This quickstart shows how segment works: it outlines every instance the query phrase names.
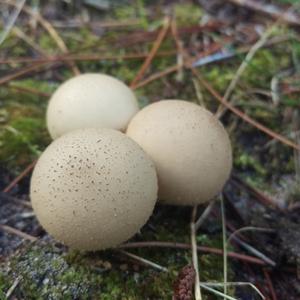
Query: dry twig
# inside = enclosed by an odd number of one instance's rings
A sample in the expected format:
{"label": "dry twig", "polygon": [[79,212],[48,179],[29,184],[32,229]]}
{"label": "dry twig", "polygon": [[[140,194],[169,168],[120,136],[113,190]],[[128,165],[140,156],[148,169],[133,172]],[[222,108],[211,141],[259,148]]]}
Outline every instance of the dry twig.
{"label": "dry twig", "polygon": [[12,30],[12,33],[25,42],[37,52],[42,55],[45,56],[47,56],[46,50],[45,52],[40,46],[35,43],[33,39],[32,39],[22,31],[19,27],[15,26],[14,26]]}
{"label": "dry twig", "polygon": [[10,299],[10,298],[13,294],[14,291],[20,282],[20,279],[18,278],[16,278],[13,283],[11,287],[8,290],[5,295],[6,299]]}
{"label": "dry twig", "polygon": [[[227,282],[226,286],[248,286],[252,288],[262,299],[265,299],[264,295],[260,292],[258,288],[250,282]],[[214,283],[208,282],[201,283],[207,286],[218,287],[224,286],[224,283],[218,283],[212,282]]]}
{"label": "dry twig", "polygon": [[122,250],[117,250],[124,255],[125,255],[143,264],[151,267],[160,271],[167,272],[168,272],[168,269],[165,267],[161,266],[156,263],[153,262],[149,260],[136,255]]}
{"label": "dry twig", "polygon": [[[124,244],[118,246],[118,248],[122,249],[139,248],[150,248],[154,247],[163,248],[186,249],[191,249],[191,244],[173,242],[163,241],[147,241],[145,242],[132,242]],[[247,255],[233,252],[229,252],[227,253],[228,257],[244,261],[250,263],[258,265],[266,265],[266,264],[263,260]],[[214,248],[203,246],[197,246],[197,251],[207,253],[214,254],[222,256],[223,254],[223,250],[221,249]]]}
{"label": "dry twig", "polygon": [[224,285],[224,300],[227,293],[227,252],[226,231],[226,218],[225,211],[224,198],[222,193],[220,196],[221,209],[222,223],[222,232],[223,250],[223,267]]}
{"label": "dry twig", "polygon": [[240,177],[233,174],[232,175],[232,179],[230,180],[231,182],[232,183],[240,188],[241,187],[242,187],[248,191],[251,194],[259,201],[264,205],[270,206],[277,209],[282,210],[282,208],[276,203],[274,199],[255,188],[251,186],[246,182],[240,178]]}
{"label": "dry twig", "polygon": [[255,248],[247,243],[243,241],[237,237],[235,236],[231,236],[231,240],[233,240],[239,244],[242,247],[252,254],[256,256],[267,263],[268,264],[273,267],[277,266],[276,265],[276,262],[275,262],[268,257],[260,251]]}
{"label": "dry twig", "polygon": [[256,121],[250,117],[246,114],[235,107],[231,103],[227,101],[207,82],[193,66],[191,62],[191,58],[182,46],[179,39],[176,29],[176,25],[172,25],[174,26],[172,32],[173,37],[179,50],[182,54],[182,56],[185,60],[185,66],[192,71],[194,75],[207,90],[222,104],[242,119],[258,129],[263,132],[275,139],[280,141],[285,144],[295,149],[300,150],[300,146],[281,135],[275,132]]}
{"label": "dry twig", "polygon": [[6,193],[8,192],[20,181],[31,172],[31,171],[34,167],[36,163],[36,160],[29,164],[15,179],[2,191]]}
{"label": "dry twig", "polygon": [[241,233],[242,232],[251,231],[255,231],[273,233],[276,231],[272,229],[257,227],[251,226],[247,226],[245,227],[239,228],[239,229],[230,234],[229,238],[227,240],[227,244],[231,241],[233,237]]}
{"label": "dry twig", "polygon": [[20,69],[17,71],[11,74],[9,74],[0,78],[0,85],[5,84],[17,78],[30,73],[34,71],[39,71],[39,70],[47,65],[47,63],[38,63],[36,64],[27,66],[27,67]]}
{"label": "dry twig", "polygon": [[25,0],[21,0],[17,3],[16,3],[14,12],[10,15],[10,18],[8,22],[4,27],[4,29],[0,36],[0,45],[2,44],[10,32],[14,25],[25,3]]}
{"label": "dry twig", "polygon": [[38,238],[23,232],[10,226],[6,225],[4,225],[0,224],[0,230],[1,230],[10,234],[12,234],[21,237],[23,239],[28,240],[32,242],[34,242],[39,239]]}
{"label": "dry twig", "polygon": [[205,284],[201,283],[200,282],[201,287],[206,290],[216,295],[225,298],[223,299],[233,300],[237,300],[237,299],[230,296],[223,294],[225,293],[220,292],[217,290],[212,288]]}
{"label": "dry twig", "polygon": [[10,88],[19,92],[31,94],[31,95],[33,94],[41,97],[50,98],[51,94],[50,93],[46,93],[35,89],[26,87],[20,86],[17,85],[12,82],[10,82],[8,86]]}
{"label": "dry twig", "polygon": [[[68,50],[64,42],[50,22],[43,18],[38,12],[34,12],[31,8],[27,6],[23,6],[22,10],[32,18],[36,19],[44,28],[49,34],[53,39],[63,53],[68,53]],[[70,65],[72,69],[74,74],[76,75],[80,74],[80,72],[78,68],[75,64],[74,62],[70,62]],[[13,0],[9,1],[3,1],[5,0],[1,1],[1,2],[7,5],[13,6],[17,7],[17,3]]]}
{"label": "dry twig", "polygon": [[192,257],[193,265],[195,272],[195,285],[194,289],[195,293],[195,300],[200,300],[202,299],[200,285],[200,280],[198,263],[197,246],[196,235],[197,233],[196,232],[195,223],[197,211],[197,206],[194,206],[192,210],[191,221],[190,225],[191,231],[191,239]]}
{"label": "dry twig", "polygon": [[290,12],[287,13],[282,11],[280,8],[272,4],[262,4],[262,2],[251,0],[226,0],[237,5],[253,10],[257,12],[262,13],[269,15],[273,18],[275,19],[280,18],[285,22],[292,25],[296,25],[299,26],[300,24],[300,17]]}
{"label": "dry twig", "polygon": [[271,279],[268,271],[264,268],[263,271],[265,277],[268,285],[268,287],[272,297],[272,300],[277,300],[277,296]]}
{"label": "dry twig", "polygon": [[[282,22],[287,14],[291,12],[290,11],[294,9],[294,5],[288,9],[284,12],[280,13],[276,21],[268,28],[265,31],[257,42],[252,46],[244,59],[242,63],[239,67],[234,77],[231,81],[223,97],[223,101],[228,101],[231,95],[238,83],[242,75],[247,67],[249,66],[250,62],[253,58],[259,49],[263,47],[267,42],[267,41],[273,32],[276,26]],[[216,116],[219,118],[223,117],[222,116],[228,108],[229,107],[227,107],[221,103],[217,111]],[[239,1],[233,0],[237,2],[241,2],[241,0],[237,0]]]}
{"label": "dry twig", "polygon": [[200,73],[191,66],[189,64],[188,68],[189,67],[195,76],[201,83],[216,99],[230,110],[235,114],[245,121],[258,129],[273,138],[295,149],[300,151],[300,146],[295,143],[287,138],[275,132],[269,128],[261,124],[250,117],[246,114],[235,107],[221,96],[200,74]]}
{"label": "dry twig", "polygon": [[169,28],[170,23],[170,19],[171,18],[167,17],[166,18],[164,21],[163,26],[157,37],[156,41],[155,41],[151,50],[145,60],[143,64],[138,72],[136,76],[131,83],[130,87],[134,89],[137,83],[142,77],[150,65],[157,52],[167,33]]}
{"label": "dry twig", "polygon": [[209,215],[211,212],[215,204],[215,200],[212,201],[211,200],[201,215],[198,219],[195,224],[195,228],[197,232],[198,230]]}
{"label": "dry twig", "polygon": [[[252,47],[247,54],[242,63],[239,67],[234,77],[231,81],[223,97],[223,101],[228,101],[231,95],[238,83],[241,77],[245,70],[249,65],[250,62],[258,50],[265,44],[272,33],[275,25],[274,24],[271,28],[267,29],[261,37]],[[227,108],[221,104],[220,105],[216,113],[217,118],[221,118],[222,116],[225,112]]]}
{"label": "dry twig", "polygon": [[17,205],[21,205],[30,209],[32,209],[31,203],[29,201],[18,199],[3,192],[0,192],[0,204],[2,205],[4,203],[8,203],[12,202]]}
{"label": "dry twig", "polygon": [[[4,59],[0,59],[0,64],[26,63],[33,63],[31,64],[40,63],[62,62],[75,61],[90,61],[111,60],[115,61],[123,60],[138,59],[142,59],[148,57],[150,53],[129,53],[122,55],[116,55],[94,54],[70,54],[50,56],[40,58],[24,57],[19,57]],[[157,57],[163,57],[173,55],[177,52],[173,51],[161,51],[156,54],[154,58]]]}
{"label": "dry twig", "polygon": [[163,77],[176,71],[180,69],[180,66],[176,64],[176,65],[170,67],[160,72],[153,74],[147,78],[142,81],[141,81],[135,85],[132,89],[135,90],[139,88],[143,87],[153,81]]}

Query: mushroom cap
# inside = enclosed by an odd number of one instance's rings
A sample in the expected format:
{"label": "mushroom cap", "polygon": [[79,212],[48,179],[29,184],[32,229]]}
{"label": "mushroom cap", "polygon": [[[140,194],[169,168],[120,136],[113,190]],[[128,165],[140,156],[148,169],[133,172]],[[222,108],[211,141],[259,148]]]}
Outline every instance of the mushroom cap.
{"label": "mushroom cap", "polygon": [[31,179],[30,194],[33,209],[40,223],[53,237],[72,248],[83,250],[97,250],[115,246],[132,237],[146,222],[152,213],[157,197],[157,179],[154,165],[146,153],[133,141],[123,133],[110,129],[83,129],[71,132],[59,138],[50,144],[37,162]]}
{"label": "mushroom cap", "polygon": [[118,130],[125,130],[130,120],[139,109],[137,100],[134,94],[129,87],[119,80],[110,76],[102,74],[87,73],[72,78],[63,83],[54,93],[50,99],[47,110],[46,116],[48,129],[51,136],[54,139],[66,133],[76,129],[89,128],[110,128]]}
{"label": "mushroom cap", "polygon": [[230,174],[232,166],[232,155],[231,144],[228,135],[223,126],[209,111],[193,103],[181,100],[163,100],[147,106],[136,114],[128,125],[127,135],[137,142],[153,160],[157,170],[159,188],[158,195],[159,200],[167,204],[184,205],[193,205],[202,203],[210,200],[221,191]]}

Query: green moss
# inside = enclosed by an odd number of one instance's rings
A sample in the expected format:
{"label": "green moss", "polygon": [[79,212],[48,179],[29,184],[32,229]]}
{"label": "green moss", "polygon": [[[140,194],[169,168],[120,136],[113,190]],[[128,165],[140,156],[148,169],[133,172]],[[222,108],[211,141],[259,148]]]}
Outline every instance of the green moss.
{"label": "green moss", "polygon": [[286,96],[283,96],[281,100],[281,104],[285,106],[289,106],[295,108],[295,109],[299,107],[299,99],[296,97],[294,98]]}
{"label": "green moss", "polygon": [[262,176],[264,176],[267,174],[266,170],[255,157],[251,156],[244,152],[240,155],[236,157],[235,162],[235,166],[236,166],[242,169],[247,170],[251,169],[255,171],[257,173]]}
{"label": "green moss", "polygon": [[113,71],[112,69],[111,73],[118,78],[119,78],[126,82],[130,83],[136,76],[138,69],[140,65],[139,63],[127,61],[128,62],[124,61],[123,62],[119,64],[119,68],[118,68]]}
{"label": "green moss", "polygon": [[[282,99],[281,106],[276,108],[272,106],[271,100],[260,94],[250,94],[249,91],[258,88],[269,91],[272,78],[290,66],[290,54],[285,49],[290,46],[284,46],[279,44],[269,48],[260,49],[249,63],[231,97],[235,106],[240,109],[247,115],[276,132],[290,132],[291,128],[290,124],[283,125],[282,121],[284,108],[282,106],[291,106],[295,105],[295,101]],[[293,172],[293,158],[291,149],[282,145],[281,143],[268,143],[269,139],[267,135],[261,133],[255,128],[237,118],[234,114],[227,114],[229,122],[237,122],[232,139],[234,158],[234,165],[237,170],[246,173],[247,180],[257,187],[261,187],[271,183],[276,177]],[[224,93],[237,70],[245,55],[236,57],[224,62],[220,65],[213,64],[202,67],[200,71],[213,87],[222,95]],[[203,92],[208,108],[214,111],[219,103],[204,88]],[[280,28],[276,31],[284,32],[285,28]]]}
{"label": "green moss", "polygon": [[203,15],[203,13],[200,5],[189,3],[181,3],[179,4],[175,4],[174,9],[176,20],[179,26],[185,26],[197,24],[199,23],[200,19]]}
{"label": "green moss", "polygon": [[45,123],[42,119],[27,117],[19,117],[12,121],[7,125],[1,127],[0,132],[0,160],[5,163],[9,166],[18,167],[23,167],[39,155],[41,151],[49,142],[49,137],[45,127]]}
{"label": "green moss", "polygon": [[135,6],[133,5],[126,5],[118,7],[114,10],[114,14],[116,18],[116,19],[121,20],[126,20],[135,19],[137,16],[137,11]]}
{"label": "green moss", "polygon": [[270,81],[274,75],[275,75],[283,69],[288,67],[290,63],[290,55],[286,51],[286,49],[282,49],[279,47],[275,47],[271,49],[260,49],[249,63],[249,65],[242,76],[242,79],[247,81],[248,84],[251,84],[257,88],[265,88],[266,86],[269,88]]}
{"label": "green moss", "polygon": [[[126,268],[121,268],[121,261],[126,258],[113,250],[94,253],[83,253],[76,251],[65,252],[49,244],[40,243],[36,244],[29,244],[19,251],[10,261],[10,272],[5,276],[6,283],[2,288],[5,293],[10,284],[6,281],[13,282],[18,276],[21,280],[14,294],[27,299],[120,299],[128,300],[151,299],[171,299],[173,291],[173,284],[181,268],[191,262],[191,251],[163,248],[143,248],[129,250],[134,253],[168,268],[169,272],[158,272],[148,267],[138,267],[134,261],[126,260]],[[189,225],[173,227],[173,230],[167,229],[175,222],[185,224],[186,220],[177,220],[170,217],[164,225],[156,228],[155,232],[146,228],[143,233],[142,238],[164,237],[169,240],[188,242],[189,234]],[[222,256],[199,253],[200,275],[202,281],[212,281],[221,282],[223,278]],[[221,235],[209,236],[201,234],[197,236],[199,244],[221,248]],[[230,281],[232,277],[231,263],[228,267]],[[179,210],[175,210],[172,216],[179,214]],[[0,275],[0,288],[2,283]]]}
{"label": "green moss", "polygon": [[94,34],[91,30],[91,29],[86,27],[82,27],[75,31],[72,31],[62,32],[62,37],[69,51],[76,51],[84,45],[85,48],[89,45],[95,44],[98,41],[99,37]]}
{"label": "green moss", "polygon": [[232,79],[234,75],[234,70],[231,68],[224,66],[224,68],[219,68],[208,66],[204,66],[202,71],[208,81],[213,84],[214,88],[218,90],[219,91],[224,91],[227,87]]}
{"label": "green moss", "polygon": [[159,273],[148,271],[146,274],[146,276],[141,285],[141,288],[143,292],[144,297],[147,296],[151,299],[170,299],[172,298],[173,290],[173,284],[175,281],[178,274],[178,271],[171,267],[168,273],[163,272]]}
{"label": "green moss", "polygon": [[[251,87],[269,89],[270,87],[270,82],[273,77],[283,69],[287,68],[290,63],[290,55],[286,52],[286,48],[282,48],[281,46],[275,46],[270,49],[268,48],[259,50],[252,59],[243,73],[240,79],[239,85],[236,87],[232,96],[242,97],[247,89],[251,89]],[[214,88],[222,94],[224,93],[230,82],[233,78],[238,68],[245,57],[244,53],[243,55],[238,55],[228,61],[225,61],[219,66],[212,64],[201,67],[201,72],[207,80],[211,83]],[[208,98],[212,98],[209,93],[205,92]]]}
{"label": "green moss", "polygon": [[19,277],[21,280],[16,293],[27,299],[107,299],[130,299],[134,300],[145,299],[166,299],[172,296],[172,283],[175,278],[177,273],[173,271],[166,273],[158,273],[149,269],[142,270],[137,273],[129,270],[123,271],[116,267],[102,274],[98,272],[88,261],[88,256],[84,258],[80,264],[76,263],[69,264],[61,251],[51,246],[39,245],[29,246],[11,260],[11,270],[8,276],[12,279]]}
{"label": "green moss", "polygon": [[[58,84],[52,82],[41,80],[29,78],[24,78],[26,79],[19,80],[15,80],[11,82],[10,83],[14,86],[15,86],[34,89],[40,92],[47,93],[51,94],[58,86]],[[39,104],[43,103],[47,103],[47,99],[42,98],[33,94],[32,96],[38,97],[39,99]],[[31,99],[30,97],[30,93],[27,93],[25,98],[28,102],[28,98]],[[14,91],[10,91],[11,94]],[[23,98],[24,100],[24,96],[23,94]]]}
{"label": "green moss", "polygon": [[48,54],[57,54],[61,52],[61,51],[53,38],[47,33],[49,32],[44,32],[39,35],[37,43],[38,43],[39,47],[40,47]]}
{"label": "green moss", "polygon": [[13,34],[11,34],[7,36],[7,37],[3,42],[3,43],[1,46],[1,51],[5,51],[5,49],[9,49],[9,54],[13,57],[26,56],[28,53],[28,48],[26,43],[19,39]]}
{"label": "green moss", "polygon": [[145,5],[144,0],[138,0],[136,1],[137,7],[137,14],[140,20],[140,25],[145,29],[146,29],[150,26],[149,25],[147,18],[147,11]]}
{"label": "green moss", "polygon": [[[17,171],[30,163],[33,159],[37,157],[40,153],[51,140],[47,132],[45,122],[45,113],[47,102],[45,98],[29,92],[21,93],[9,87],[0,90],[0,161],[13,171]],[[10,84],[25,88],[34,89],[49,94],[55,89],[56,85],[44,81],[33,79],[22,79],[24,80],[15,81]]]}
{"label": "green moss", "polygon": [[6,300],[6,295],[5,297],[6,292],[9,288],[11,285],[11,281],[4,272],[1,272],[1,267],[0,269],[0,300]]}

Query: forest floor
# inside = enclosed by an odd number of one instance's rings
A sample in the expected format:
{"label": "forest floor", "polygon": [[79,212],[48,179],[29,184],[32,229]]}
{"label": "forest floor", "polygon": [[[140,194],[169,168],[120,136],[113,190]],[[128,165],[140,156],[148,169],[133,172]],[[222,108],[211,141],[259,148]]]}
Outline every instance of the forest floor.
{"label": "forest floor", "polygon": [[[192,264],[190,233],[191,208],[157,205],[153,215],[138,235],[116,249],[91,253],[69,251],[46,234],[37,221],[31,207],[28,194],[31,171],[35,161],[51,141],[45,125],[45,112],[50,94],[65,80],[79,73],[92,72],[106,73],[120,78],[134,89],[141,107],[162,99],[183,99],[197,103],[217,114],[229,132],[233,147],[234,163],[232,175],[221,196],[210,205],[210,211],[196,234],[201,285],[203,299],[222,299],[224,276],[224,247],[227,253],[225,263],[229,282],[238,283],[228,286],[227,299],[262,299],[255,287],[267,300],[300,300],[300,153],[300,34],[300,9],[295,1],[215,1],[135,1],[129,5],[124,1],[56,1],[41,5],[38,0],[22,6],[22,1],[0,1],[0,26],[3,37],[8,26],[10,30],[4,41],[0,42],[0,299],[179,299],[178,290],[188,266]],[[198,218],[207,210],[207,205],[198,206]],[[19,6],[20,10],[15,22],[10,22]],[[225,209],[224,215],[221,209],[223,200]],[[223,233],[227,234],[225,246]]]}

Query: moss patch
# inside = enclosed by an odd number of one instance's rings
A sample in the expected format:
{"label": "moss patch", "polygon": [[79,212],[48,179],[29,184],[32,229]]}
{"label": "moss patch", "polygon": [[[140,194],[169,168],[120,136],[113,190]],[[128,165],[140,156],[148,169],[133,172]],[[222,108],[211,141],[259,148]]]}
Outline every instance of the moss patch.
{"label": "moss patch", "polygon": [[[28,299],[124,299],[132,300],[147,299],[171,299],[173,292],[173,284],[181,268],[192,261],[190,250],[180,250],[164,248],[149,248],[133,249],[127,250],[168,268],[169,272],[159,272],[149,267],[145,267],[114,250],[91,253],[81,253],[77,251],[65,252],[60,248],[44,243],[28,244],[10,259],[9,267],[2,268],[4,274],[0,279],[0,288],[4,294],[15,279],[20,278],[20,283],[15,292],[16,297]],[[222,256],[199,254],[200,273],[202,281],[223,281]],[[180,240],[188,242],[189,231],[184,227],[179,226],[169,233],[168,229],[158,226],[154,235],[158,238],[166,238],[173,241],[180,231]],[[213,238],[202,234],[198,236],[198,243],[220,248],[221,238],[219,234]],[[154,236],[150,228],[146,228],[142,238]],[[234,277],[229,263],[229,279]],[[173,221],[169,219],[165,226],[171,225]]]}

